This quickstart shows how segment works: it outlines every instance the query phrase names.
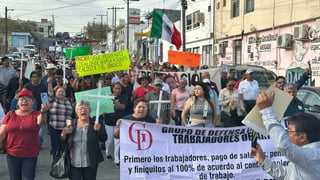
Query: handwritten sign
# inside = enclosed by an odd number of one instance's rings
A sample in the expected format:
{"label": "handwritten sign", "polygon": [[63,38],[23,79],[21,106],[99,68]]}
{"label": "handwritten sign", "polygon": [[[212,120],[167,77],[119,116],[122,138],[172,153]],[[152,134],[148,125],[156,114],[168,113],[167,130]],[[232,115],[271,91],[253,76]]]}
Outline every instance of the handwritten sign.
{"label": "handwritten sign", "polygon": [[128,50],[124,50],[120,51],[106,54],[102,54],[85,56],[80,56],[76,57],[76,70],[80,76],[84,76],[104,73],[130,69],[130,59],[129,55]]}
{"label": "handwritten sign", "polygon": [[169,63],[174,64],[182,65],[187,66],[196,67],[200,66],[200,60],[201,54],[192,53],[186,52],[175,51],[169,50],[168,53],[168,59]]}

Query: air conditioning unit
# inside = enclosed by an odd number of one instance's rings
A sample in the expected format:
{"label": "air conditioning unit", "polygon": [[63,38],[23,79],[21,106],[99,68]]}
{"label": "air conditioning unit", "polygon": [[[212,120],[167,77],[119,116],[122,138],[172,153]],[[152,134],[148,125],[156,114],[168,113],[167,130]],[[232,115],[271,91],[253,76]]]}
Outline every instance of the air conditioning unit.
{"label": "air conditioning unit", "polygon": [[214,47],[214,54],[217,55],[221,55],[223,51],[223,47],[221,43],[217,43],[219,44],[215,44]]}
{"label": "air conditioning unit", "polygon": [[197,23],[204,23],[204,13],[202,13],[198,12],[200,13],[195,13],[194,16],[194,22]]}
{"label": "air conditioning unit", "polygon": [[308,39],[308,25],[304,24],[296,26],[295,25],[294,30],[293,39],[296,40],[304,40]]}
{"label": "air conditioning unit", "polygon": [[277,40],[277,48],[291,49],[292,47],[292,35],[290,34],[280,34],[282,35],[278,35]]}

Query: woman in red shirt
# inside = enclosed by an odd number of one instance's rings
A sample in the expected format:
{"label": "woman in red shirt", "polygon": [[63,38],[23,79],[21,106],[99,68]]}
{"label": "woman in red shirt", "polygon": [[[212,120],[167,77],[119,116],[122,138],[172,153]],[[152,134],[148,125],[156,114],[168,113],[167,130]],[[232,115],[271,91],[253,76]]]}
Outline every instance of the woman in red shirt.
{"label": "woman in red shirt", "polygon": [[135,90],[133,94],[133,98],[132,102],[136,99],[140,98],[144,98],[146,94],[154,89],[153,87],[149,85],[151,82],[152,81],[150,77],[148,76],[143,76],[138,79],[138,83],[140,84],[140,87],[139,87]]}
{"label": "woman in red shirt", "polygon": [[41,126],[45,121],[46,117],[46,112],[49,108],[49,104],[41,104],[41,112],[32,110],[33,100],[33,96],[31,91],[25,89],[21,91],[18,95],[18,104],[19,108],[17,110],[8,112],[3,120],[2,125],[0,129],[0,142],[4,142],[3,141],[7,135],[5,146],[7,153],[7,160],[10,179],[35,179],[35,173],[37,161],[37,157],[39,154],[39,148],[38,133]]}

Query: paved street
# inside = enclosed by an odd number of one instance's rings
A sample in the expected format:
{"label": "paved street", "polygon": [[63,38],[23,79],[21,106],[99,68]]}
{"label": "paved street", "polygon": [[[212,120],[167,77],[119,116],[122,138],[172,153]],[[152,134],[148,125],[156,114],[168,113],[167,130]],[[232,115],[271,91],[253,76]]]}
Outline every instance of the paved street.
{"label": "paved street", "polygon": [[[49,154],[50,146],[50,142],[49,135],[45,134],[44,133],[44,138],[45,140],[43,148],[40,152],[40,154],[38,158],[38,162],[36,172],[36,180],[55,180],[49,175],[50,171],[50,166],[52,157]],[[97,180],[116,180],[120,179],[119,170],[120,169],[116,169],[115,164],[111,161],[104,160],[99,166],[97,176]],[[9,180],[7,165],[6,160],[6,155],[1,154],[0,157],[0,180]],[[104,158],[105,156],[105,152],[103,152]]]}

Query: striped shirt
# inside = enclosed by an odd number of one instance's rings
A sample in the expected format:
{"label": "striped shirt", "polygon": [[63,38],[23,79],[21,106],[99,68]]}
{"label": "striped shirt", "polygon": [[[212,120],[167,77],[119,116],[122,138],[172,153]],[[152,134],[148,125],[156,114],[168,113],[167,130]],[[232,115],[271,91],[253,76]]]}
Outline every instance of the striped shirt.
{"label": "striped shirt", "polygon": [[49,101],[51,105],[49,112],[50,112],[50,118],[49,123],[54,129],[58,129],[62,130],[65,126],[66,119],[70,119],[71,121],[71,115],[72,117],[73,109],[70,100],[69,101],[66,97],[64,101],[59,100],[52,95],[54,94],[48,93],[49,95]]}
{"label": "striped shirt", "polygon": [[70,152],[71,160],[71,164],[75,167],[89,167],[90,165],[89,157],[88,153],[87,140],[88,130],[88,126],[77,126],[74,138],[73,139],[73,146]]}

